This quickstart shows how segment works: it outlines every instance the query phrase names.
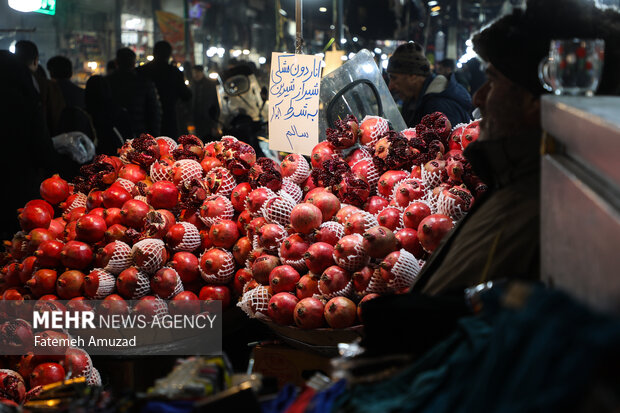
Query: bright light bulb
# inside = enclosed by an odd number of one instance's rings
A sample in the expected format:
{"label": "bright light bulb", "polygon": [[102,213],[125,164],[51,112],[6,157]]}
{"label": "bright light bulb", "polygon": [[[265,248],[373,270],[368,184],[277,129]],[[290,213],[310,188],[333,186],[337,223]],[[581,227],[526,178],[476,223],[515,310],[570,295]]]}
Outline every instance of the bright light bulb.
{"label": "bright light bulb", "polygon": [[258,60],[259,64],[265,64],[267,60],[265,57],[261,56]]}
{"label": "bright light bulb", "polygon": [[41,0],[9,0],[8,3],[11,8],[17,11],[24,12],[32,12],[40,9],[41,5]]}

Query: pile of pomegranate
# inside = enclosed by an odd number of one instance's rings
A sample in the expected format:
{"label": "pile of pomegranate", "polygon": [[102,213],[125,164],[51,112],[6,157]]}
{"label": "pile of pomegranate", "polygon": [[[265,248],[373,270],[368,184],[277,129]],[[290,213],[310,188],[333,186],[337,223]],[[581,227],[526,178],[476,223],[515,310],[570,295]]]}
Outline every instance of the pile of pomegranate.
{"label": "pile of pomegranate", "polygon": [[[315,146],[309,161],[297,154],[288,154],[280,164],[268,158],[257,158],[253,147],[229,135],[207,145],[191,134],[174,139],[144,135],[127,142],[116,156],[98,155],[71,184],[56,175],[40,183],[41,199],[32,200],[19,210],[18,219],[22,229],[8,242],[1,261],[0,288],[3,300],[67,300],[86,307],[89,299],[108,300],[113,311],[155,313],[164,299],[172,313],[176,305],[199,312],[203,301],[221,300],[224,309],[234,302],[252,317],[267,316],[279,324],[310,328],[345,328],[361,321],[361,303],[380,294],[400,293],[409,289],[428,256],[486,188],[461,154],[465,146],[477,138],[478,122],[453,127],[442,113],[433,113],[414,128],[398,132],[390,130],[387,120],[370,116],[360,122],[351,115],[326,131],[327,140]],[[134,308],[128,308],[125,300],[140,300]],[[33,374],[22,371],[31,381]],[[8,366],[20,371],[15,363]]]}

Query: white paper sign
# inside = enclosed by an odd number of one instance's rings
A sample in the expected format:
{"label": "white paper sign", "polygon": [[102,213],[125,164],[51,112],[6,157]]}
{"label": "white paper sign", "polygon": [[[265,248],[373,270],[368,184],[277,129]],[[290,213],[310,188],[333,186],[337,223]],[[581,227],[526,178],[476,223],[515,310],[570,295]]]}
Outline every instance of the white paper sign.
{"label": "white paper sign", "polygon": [[313,148],[319,141],[318,125],[319,121],[319,105],[321,72],[322,62],[321,58],[313,55],[307,55],[280,53],[272,53],[269,95],[269,149],[272,150],[310,155]]}

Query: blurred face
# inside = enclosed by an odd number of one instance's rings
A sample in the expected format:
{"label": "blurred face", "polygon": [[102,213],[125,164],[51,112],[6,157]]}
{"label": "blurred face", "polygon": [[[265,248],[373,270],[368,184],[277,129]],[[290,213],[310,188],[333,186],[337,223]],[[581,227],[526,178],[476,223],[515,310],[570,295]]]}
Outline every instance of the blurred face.
{"label": "blurred face", "polygon": [[425,79],[423,76],[398,73],[389,73],[389,90],[404,101],[417,98],[420,92]]}
{"label": "blurred face", "polygon": [[482,116],[479,140],[489,140],[521,135],[523,132],[540,128],[540,99],[523,88],[514,83],[497,70],[493,65],[489,64],[486,72],[487,80],[473,96],[473,104],[480,109]]}
{"label": "blurred face", "polygon": [[201,80],[204,76],[204,75],[203,71],[193,70],[193,78],[197,80]]}

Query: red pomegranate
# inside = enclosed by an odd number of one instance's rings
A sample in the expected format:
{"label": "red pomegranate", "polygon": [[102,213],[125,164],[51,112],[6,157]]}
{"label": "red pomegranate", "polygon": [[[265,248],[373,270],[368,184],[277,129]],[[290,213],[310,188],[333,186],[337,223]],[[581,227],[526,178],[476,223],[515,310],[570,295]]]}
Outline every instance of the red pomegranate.
{"label": "red pomegranate", "polygon": [[276,251],[279,247],[281,243],[287,235],[286,230],[281,225],[275,224],[266,224],[259,229],[257,234],[259,247],[272,251]]}
{"label": "red pomegranate", "polygon": [[119,184],[115,183],[105,190],[102,195],[103,199],[103,205],[107,208],[121,208],[125,202],[132,198],[131,194]]}
{"label": "red pomegranate", "polygon": [[399,259],[400,257],[400,251],[395,251],[387,255],[383,260],[380,265],[380,273],[383,280],[388,283],[395,278],[395,274],[392,273],[392,269]]}
{"label": "red pomegranate", "polygon": [[0,369],[0,385],[1,401],[9,411],[13,410],[10,406],[15,407],[15,411],[20,407],[16,404],[21,403],[25,400],[26,394],[26,388],[23,377],[13,370],[5,369]]}
{"label": "red pomegranate", "polygon": [[427,203],[421,202],[413,202],[406,208],[404,212],[402,217],[404,225],[407,228],[417,229],[421,221],[428,216],[431,215],[431,210]]}
{"label": "red pomegranate", "polygon": [[104,218],[91,214],[83,216],[77,220],[76,227],[76,235],[78,240],[91,243],[95,243],[103,239],[107,228]]}
{"label": "red pomegranate", "polygon": [[86,208],[84,207],[78,207],[74,208],[69,211],[65,211],[62,216],[64,220],[70,223],[78,220],[78,219],[86,214]]}
{"label": "red pomegranate", "polygon": [[76,269],[80,270],[89,266],[93,258],[93,251],[89,245],[79,241],[70,241],[65,244],[61,253],[61,261],[62,265],[72,269]]}
{"label": "red pomegranate", "polygon": [[199,260],[199,266],[203,279],[211,283],[224,284],[232,279],[234,272],[234,259],[231,253],[226,250],[219,248],[211,248],[203,253]]}
{"label": "red pomegranate", "polygon": [[189,283],[198,279],[199,278],[198,259],[195,255],[190,252],[176,252],[172,258],[172,261],[168,263],[169,266],[175,270],[176,270],[183,283]]}
{"label": "red pomegranate", "polygon": [[133,228],[137,230],[141,230],[144,226],[146,215],[150,211],[150,207],[146,203],[136,199],[131,199],[124,203],[120,213],[122,218],[122,224],[127,227]]}
{"label": "red pomegranate", "polygon": [[463,180],[464,167],[462,162],[456,160],[452,160],[447,162],[446,168],[449,180],[455,184],[460,184]]}
{"label": "red pomegranate", "polygon": [[232,247],[239,238],[239,232],[235,221],[223,219],[211,226],[209,232],[209,236],[214,246],[229,249]]}
{"label": "red pomegranate", "polygon": [[443,181],[447,180],[446,162],[443,159],[441,154],[438,154],[436,159],[431,160],[424,165],[424,169],[427,173],[438,177]]}
{"label": "red pomegranate", "polygon": [[355,322],[357,313],[357,307],[353,301],[345,297],[335,297],[328,301],[324,308],[324,317],[330,327],[335,328],[344,328],[352,326]]}
{"label": "red pomegranate", "polygon": [[352,234],[342,237],[334,247],[334,252],[333,256],[337,265],[349,271],[354,271],[362,267],[367,264],[369,257],[363,249],[363,237],[359,234]]}
{"label": "red pomegranate", "polygon": [[349,272],[338,266],[334,265],[326,269],[321,276],[319,282],[319,290],[323,295],[327,296],[340,293],[345,289],[351,280],[351,276]]}
{"label": "red pomegranate", "polygon": [[414,255],[416,258],[421,259],[425,257],[425,253],[418,239],[417,231],[412,228],[405,228],[395,233],[395,236],[398,242],[398,249],[402,248]]}
{"label": "red pomegranate", "polygon": [[405,171],[399,170],[391,170],[384,173],[379,179],[378,185],[377,189],[378,193],[387,199],[391,199],[395,188],[396,184],[402,180],[407,178],[409,174]]}
{"label": "red pomegranate", "polygon": [[360,211],[352,214],[345,219],[344,228],[344,232],[346,235],[357,234],[362,234],[370,227],[377,225],[378,223],[374,217],[364,212]]}
{"label": "red pomegranate", "polygon": [[352,167],[354,165],[358,162],[364,159],[371,159],[371,155],[367,149],[363,148],[358,148],[353,151],[348,155],[346,156],[345,161],[346,161],[348,165]]}
{"label": "red pomegranate", "polygon": [[269,284],[271,288],[274,293],[285,292],[290,292],[294,291],[296,285],[300,278],[299,274],[292,266],[288,265],[280,265],[275,268],[270,272],[269,277]]}
{"label": "red pomegranate", "polygon": [[57,174],[43,181],[40,186],[40,193],[42,198],[46,201],[53,205],[56,205],[66,200],[70,193],[70,188],[67,182],[63,179]]}
{"label": "red pomegranate", "polygon": [[276,324],[283,325],[290,325],[294,323],[294,319],[293,315],[295,308],[299,301],[293,294],[286,292],[281,292],[273,295],[271,298],[268,305],[268,315]]}
{"label": "red pomegranate", "polygon": [[18,215],[18,219],[21,227],[24,231],[29,232],[36,228],[42,228],[46,229],[48,228],[53,217],[53,213],[51,213],[45,207],[37,205],[32,205],[28,206],[25,206]]}
{"label": "red pomegranate", "polygon": [[376,116],[367,116],[362,122],[360,126],[360,144],[370,147],[374,147],[375,144],[378,139],[378,137],[388,130],[389,130],[389,125],[387,120],[383,118]]}
{"label": "red pomegranate", "polygon": [[142,271],[149,273],[153,273],[159,269],[169,258],[164,242],[158,239],[147,238],[136,243],[134,245],[131,252],[134,264],[138,268]]}
{"label": "red pomegranate", "polygon": [[31,387],[42,386],[64,380],[65,376],[65,370],[60,364],[56,363],[42,363],[35,367],[33,371],[30,376],[29,381]]}
{"label": "red pomegranate", "polygon": [[389,205],[389,201],[382,197],[378,196],[373,196],[368,199],[368,201],[364,204],[363,209],[369,213],[375,215]]}
{"label": "red pomegranate", "polygon": [[225,309],[229,307],[231,302],[231,294],[230,290],[228,286],[220,285],[209,285],[205,286],[200,290],[199,299],[203,301],[221,301],[222,309]]}
{"label": "red pomegranate", "polygon": [[27,281],[27,285],[31,292],[35,297],[39,297],[47,294],[51,294],[55,292],[55,288],[57,277],[57,272],[53,270],[49,269],[40,269],[34,273],[31,279]]}
{"label": "red pomegranate", "polygon": [[453,227],[452,219],[446,215],[438,214],[434,214],[425,218],[420,222],[417,233],[420,243],[426,252],[432,252],[436,249],[442,239]]}
{"label": "red pomegranate", "polygon": [[280,260],[276,257],[268,254],[264,254],[255,259],[252,265],[252,272],[255,280],[262,285],[269,285],[269,276],[272,270],[276,268],[280,264]]}
{"label": "red pomegranate", "polygon": [[67,300],[84,295],[84,275],[82,272],[75,270],[70,270],[61,274],[58,278],[56,284],[56,294],[62,299]]}
{"label": "red pomegranate", "polygon": [[401,221],[401,217],[402,213],[400,209],[393,207],[387,207],[380,212],[377,216],[377,221],[380,225],[390,229],[390,230],[394,231],[402,226]]}
{"label": "red pomegranate", "polygon": [[240,235],[245,236],[247,236],[247,226],[251,220],[252,218],[248,210],[244,210],[238,215],[237,220],[237,225]]}
{"label": "red pomegranate", "polygon": [[395,235],[390,229],[383,226],[377,226],[370,229],[363,234],[364,239],[362,245],[368,255],[373,258],[382,258],[396,249],[397,241]]}
{"label": "red pomegranate", "polygon": [[116,281],[117,292],[125,299],[138,299],[146,295],[150,292],[150,285],[148,276],[135,267],[130,267],[120,273]]}
{"label": "red pomegranate", "polygon": [[214,195],[209,197],[205,200],[200,208],[200,218],[207,226],[212,225],[218,222],[222,219],[232,219],[234,212],[234,208],[229,199],[222,195]]}
{"label": "red pomegranate", "polygon": [[111,227],[113,225],[118,224],[122,224],[123,217],[122,217],[120,208],[107,208],[104,212],[103,217],[105,221],[107,227]]}
{"label": "red pomegranate", "polygon": [[84,292],[85,296],[95,299],[101,299],[112,293],[115,287],[115,277],[110,273],[101,269],[95,269],[84,278]]}
{"label": "red pomegranate", "polygon": [[308,234],[319,228],[323,220],[323,215],[321,210],[316,206],[310,203],[302,203],[297,205],[292,209],[290,218],[292,227],[298,232],[305,234]]}
{"label": "red pomegranate", "polygon": [[171,181],[159,181],[152,184],[147,191],[147,202],[155,209],[172,209],[178,204],[179,192],[176,186]]}
{"label": "red pomegranate", "polygon": [[313,189],[317,187],[314,183],[312,176],[310,176],[304,180],[300,185],[301,188],[304,194],[306,194]]}
{"label": "red pomegranate", "polygon": [[343,175],[341,180],[334,188],[341,200],[346,203],[360,207],[365,203],[370,195],[370,187],[368,183],[362,179],[358,178],[355,174],[348,172]]}
{"label": "red pomegranate", "polygon": [[242,182],[234,188],[231,194],[231,202],[235,210],[239,212],[243,211],[245,208],[245,201],[247,197],[252,190],[250,184],[247,182]]}
{"label": "red pomegranate", "polygon": [[120,168],[118,175],[119,178],[125,179],[130,181],[134,183],[134,184],[145,179],[147,176],[146,172],[138,165],[134,164],[126,164]]}
{"label": "red pomegranate", "polygon": [[473,206],[474,198],[471,193],[463,183],[462,185],[458,185],[442,191],[443,198],[449,202],[451,208],[459,207],[462,212],[467,212]]}
{"label": "red pomegranate", "polygon": [[368,265],[357,271],[352,275],[352,283],[355,291],[359,293],[363,293],[367,288],[371,279],[375,272],[375,267]]}
{"label": "red pomegranate", "polygon": [[362,211],[357,207],[352,205],[345,205],[347,206],[342,207],[336,214],[335,218],[337,222],[343,225],[344,225],[347,218],[354,213]]}
{"label": "red pomegranate", "polygon": [[310,245],[298,234],[293,234],[285,239],[280,246],[279,253],[280,258],[283,264],[291,265],[298,271],[305,269],[304,255]]}
{"label": "red pomegranate", "polygon": [[51,221],[48,230],[52,232],[54,236],[54,237],[59,239],[62,237],[66,223],[61,217],[59,217],[52,220]]}
{"label": "red pomegranate", "polygon": [[316,294],[320,294],[318,287],[318,277],[310,273],[301,277],[295,287],[295,293],[298,299],[304,299],[302,298],[312,297]]}
{"label": "red pomegranate", "polygon": [[333,253],[334,255],[334,247],[328,243],[322,242],[318,242],[313,244],[312,244],[304,255],[304,259],[307,266],[310,271],[315,274],[322,274],[323,271],[334,264]]}
{"label": "red pomegranate", "polygon": [[126,235],[127,228],[122,225],[118,224],[114,224],[109,227],[106,231],[104,237],[105,242],[108,243],[115,241],[121,241],[125,242],[129,240]]}
{"label": "red pomegranate", "polygon": [[[54,217],[54,209],[51,204],[46,201],[39,199],[35,199],[27,202],[24,206],[24,208],[34,207],[38,207],[42,208],[48,212],[50,216]],[[76,194],[71,194],[70,198],[74,197],[74,201],[75,205],[72,204],[71,207],[72,208],[80,206],[85,206],[85,201],[86,197],[81,192]],[[61,207],[65,204],[63,203],[60,208],[64,210],[65,209]],[[21,213],[21,209],[17,211]]]}
{"label": "red pomegranate", "polygon": [[[30,256],[23,260],[20,266],[19,276],[20,284],[25,284],[32,276],[35,270],[41,267],[38,263],[38,258],[34,256]],[[61,247],[60,249],[57,251],[61,251]]]}
{"label": "red pomegranate", "polygon": [[201,165],[205,174],[211,171],[212,169],[223,166],[221,161],[215,157],[210,156],[206,156],[201,160]]}
{"label": "red pomegranate", "polygon": [[323,169],[323,162],[330,160],[337,156],[334,146],[328,141],[323,141],[318,144],[312,149],[311,156],[311,162],[312,168],[317,169]]}
{"label": "red pomegranate", "polygon": [[341,205],[340,201],[337,196],[330,192],[326,191],[319,191],[312,194],[306,198],[306,202],[315,206],[321,211],[322,215],[322,221],[326,221],[331,220],[340,209]]}
{"label": "red pomegranate", "polygon": [[378,295],[380,294],[373,293],[365,295],[358,304],[357,311],[357,316],[360,321],[363,321],[362,312],[363,304],[370,300],[374,299],[380,296]]}
{"label": "red pomegranate", "polygon": [[479,120],[475,120],[466,126],[461,137],[461,145],[463,150],[472,142],[478,139],[480,127],[479,126]]}
{"label": "red pomegranate", "polygon": [[314,232],[314,240],[317,242],[325,242],[331,245],[335,245],[342,236],[344,236],[344,226],[334,221],[326,221],[320,226],[318,230]]}
{"label": "red pomegranate", "polygon": [[296,305],[293,312],[295,324],[302,329],[313,329],[322,327],[325,323],[323,315],[324,305],[319,299],[308,297],[299,301]]}
{"label": "red pomegranate", "polygon": [[175,296],[169,303],[169,311],[171,315],[190,315],[199,313],[201,308],[201,303],[196,294],[190,291],[183,291]]}
{"label": "red pomegranate", "polygon": [[233,291],[238,295],[242,295],[246,283],[250,282],[253,278],[252,271],[247,268],[240,268],[235,274],[233,282]]}
{"label": "red pomegranate", "polygon": [[120,295],[116,294],[111,294],[104,298],[99,308],[100,314],[105,315],[120,315],[127,314],[129,310],[129,307],[126,301]]}
{"label": "red pomegranate", "polygon": [[408,178],[398,183],[394,190],[393,200],[396,205],[403,208],[407,206],[412,202],[423,198],[426,194],[426,188],[424,184],[421,180]]}
{"label": "red pomegranate", "polygon": [[68,348],[65,354],[63,364],[69,378],[72,378],[84,376],[88,376],[92,367],[92,363],[90,357],[87,352],[82,349],[78,348]]}
{"label": "red pomegranate", "polygon": [[103,191],[97,190],[91,190],[87,197],[86,206],[87,211],[90,211],[96,208],[104,206],[103,205]]}
{"label": "red pomegranate", "polygon": [[232,249],[232,253],[236,263],[239,265],[244,265],[252,249],[252,244],[249,238],[244,236],[244,237],[239,238],[235,244]]}
{"label": "red pomegranate", "polygon": [[165,267],[158,270],[153,276],[150,281],[150,285],[152,292],[163,299],[170,299],[180,290],[182,290],[182,283],[178,273],[172,268]]}

